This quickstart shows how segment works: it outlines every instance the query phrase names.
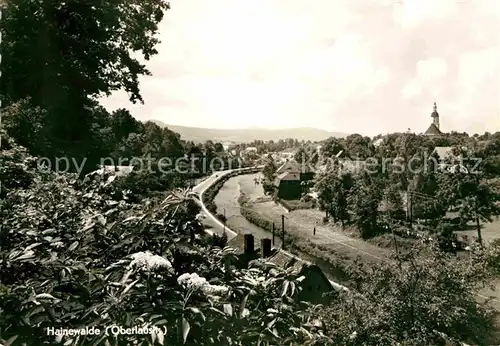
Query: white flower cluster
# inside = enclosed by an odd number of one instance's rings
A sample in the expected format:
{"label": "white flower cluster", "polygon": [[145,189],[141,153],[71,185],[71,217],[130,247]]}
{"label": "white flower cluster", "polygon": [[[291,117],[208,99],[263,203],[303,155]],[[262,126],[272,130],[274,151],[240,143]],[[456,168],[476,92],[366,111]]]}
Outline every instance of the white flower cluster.
{"label": "white flower cluster", "polygon": [[131,255],[132,260],[129,266],[131,268],[137,268],[149,271],[162,267],[165,267],[170,269],[173,268],[171,263],[166,259],[160,256],[152,254],[149,250],[145,252],[139,252]]}
{"label": "white flower cluster", "polygon": [[217,285],[213,285],[207,282],[207,280],[195,273],[185,273],[178,277],[177,281],[181,285],[193,291],[200,290],[204,293],[208,295],[220,295],[224,294],[228,292],[228,288],[224,286]]}

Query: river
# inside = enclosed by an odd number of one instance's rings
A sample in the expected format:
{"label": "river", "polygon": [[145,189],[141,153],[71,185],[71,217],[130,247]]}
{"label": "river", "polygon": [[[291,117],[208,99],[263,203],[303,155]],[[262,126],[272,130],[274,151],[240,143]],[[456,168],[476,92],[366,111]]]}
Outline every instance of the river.
{"label": "river", "polygon": [[[236,232],[240,231],[245,232],[252,233],[256,239],[268,238],[272,237],[272,230],[266,230],[259,227],[248,221],[241,213],[238,198],[240,195],[240,183],[245,183],[248,187],[248,181],[252,182],[255,177],[259,177],[257,173],[250,175],[242,175],[233,177],[227,180],[214,198],[214,202],[217,207],[217,212],[227,217],[227,226]],[[329,262],[302,252],[297,251],[293,251],[298,257],[315,264],[322,270],[329,279],[338,282],[345,281],[338,275],[333,273],[337,272]],[[276,247],[281,247],[281,240],[276,233],[275,244]],[[259,185],[255,188],[262,188]]]}

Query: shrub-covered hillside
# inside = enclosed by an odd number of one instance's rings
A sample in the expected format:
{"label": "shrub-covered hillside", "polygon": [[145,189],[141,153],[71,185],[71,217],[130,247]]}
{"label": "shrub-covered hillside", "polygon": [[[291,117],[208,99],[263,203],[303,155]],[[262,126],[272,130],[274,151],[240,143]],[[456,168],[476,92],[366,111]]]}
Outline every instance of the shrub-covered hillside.
{"label": "shrub-covered hillside", "polygon": [[[296,293],[293,277],[275,268],[270,273],[267,267],[244,270],[233,270],[224,264],[233,251],[212,246],[203,236],[201,224],[196,220],[197,207],[183,195],[183,191],[176,191],[164,198],[146,199],[136,202],[128,190],[120,191],[114,179],[96,172],[82,181],[73,176],[42,172],[34,167],[36,160],[9,140],[11,146],[3,145],[0,158],[2,183],[0,250],[0,336],[7,345],[29,345],[46,344],[87,345],[178,344],[251,345],[266,340],[276,344],[326,344],[316,327],[307,327],[308,314],[291,299]],[[157,326],[167,332],[148,335],[121,335],[117,338],[105,335],[78,336],[59,338],[47,334],[46,327],[81,328],[96,326],[102,328],[113,325],[128,327]],[[284,281],[289,288],[283,292]]]}

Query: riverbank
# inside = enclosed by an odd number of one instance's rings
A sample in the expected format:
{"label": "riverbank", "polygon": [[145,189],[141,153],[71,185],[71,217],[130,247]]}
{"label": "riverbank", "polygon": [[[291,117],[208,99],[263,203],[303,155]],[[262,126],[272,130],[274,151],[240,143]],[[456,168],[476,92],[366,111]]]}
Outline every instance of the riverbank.
{"label": "riverbank", "polygon": [[[233,230],[242,233],[252,233],[257,242],[266,237],[272,239],[272,222],[268,222],[264,220],[250,208],[245,205],[246,202],[259,198],[261,186],[254,184],[253,180],[256,175],[240,175],[232,178],[225,181],[222,187],[216,187],[218,192],[213,201],[216,206],[216,215],[226,215],[226,225]],[[322,253],[322,249],[317,248],[312,244],[306,240],[298,238],[285,227],[285,249],[303,259],[318,265],[330,279],[344,285],[348,285],[350,268],[355,262],[348,262],[348,258],[344,258],[334,257],[330,254]],[[282,247],[282,240],[281,221],[275,223],[275,247]],[[245,186],[250,180],[254,186],[255,191],[249,191]]]}

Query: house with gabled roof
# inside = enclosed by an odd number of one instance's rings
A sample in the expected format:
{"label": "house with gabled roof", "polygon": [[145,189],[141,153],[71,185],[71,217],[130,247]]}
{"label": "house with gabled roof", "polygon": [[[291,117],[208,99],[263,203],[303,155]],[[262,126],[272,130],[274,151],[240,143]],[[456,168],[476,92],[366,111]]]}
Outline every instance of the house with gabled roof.
{"label": "house with gabled roof", "polygon": [[298,280],[300,284],[301,290],[298,296],[299,301],[306,301],[316,303],[323,301],[324,295],[329,293],[336,289],[332,283],[318,266],[303,260],[284,250],[278,248],[274,253],[266,262],[281,268],[287,270],[296,275],[299,276]]}
{"label": "house with gabled roof", "polygon": [[290,200],[295,199],[300,199],[303,191],[303,182],[311,181],[314,177],[315,171],[311,165],[306,163],[299,163],[294,160],[288,160],[278,168],[276,172],[278,175],[273,184],[277,187],[278,194],[278,198],[286,199]]}

